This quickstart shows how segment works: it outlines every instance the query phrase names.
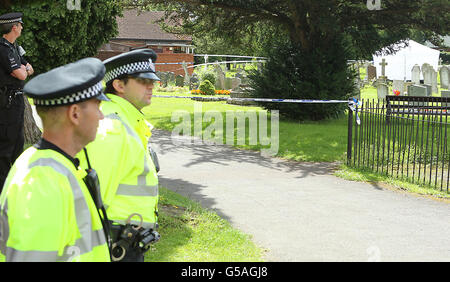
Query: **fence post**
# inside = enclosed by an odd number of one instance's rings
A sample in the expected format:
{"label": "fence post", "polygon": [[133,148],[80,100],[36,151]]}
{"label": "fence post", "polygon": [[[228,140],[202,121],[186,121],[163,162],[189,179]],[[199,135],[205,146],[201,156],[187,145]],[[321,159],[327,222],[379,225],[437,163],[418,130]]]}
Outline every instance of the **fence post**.
{"label": "fence post", "polygon": [[353,120],[353,111],[349,102],[348,111],[348,135],[347,154],[347,165],[350,165],[352,156],[352,142]]}

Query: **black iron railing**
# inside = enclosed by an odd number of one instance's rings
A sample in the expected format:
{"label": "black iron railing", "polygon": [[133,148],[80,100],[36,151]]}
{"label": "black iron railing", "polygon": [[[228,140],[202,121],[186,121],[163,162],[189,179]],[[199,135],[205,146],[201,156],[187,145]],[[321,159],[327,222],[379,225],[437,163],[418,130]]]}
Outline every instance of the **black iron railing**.
{"label": "black iron railing", "polygon": [[432,186],[436,189],[449,192],[450,168],[449,140],[450,104],[450,98],[436,97],[419,97],[387,96],[386,100],[362,100],[360,105],[355,112],[349,111],[349,127],[347,157],[347,165],[357,168],[370,169],[371,171],[406,180],[415,183]]}

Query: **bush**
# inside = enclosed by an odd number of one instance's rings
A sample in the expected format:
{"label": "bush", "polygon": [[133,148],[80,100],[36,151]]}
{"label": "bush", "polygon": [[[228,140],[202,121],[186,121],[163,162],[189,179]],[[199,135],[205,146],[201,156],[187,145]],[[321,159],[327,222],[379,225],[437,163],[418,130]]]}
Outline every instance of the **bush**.
{"label": "bush", "polygon": [[203,80],[205,81],[202,81],[198,89],[206,95],[215,95],[215,88],[213,84],[208,80]]}
{"label": "bush", "polygon": [[216,79],[216,74],[212,71],[207,70],[201,74],[200,79],[202,81],[208,81],[213,85],[215,85]]}
{"label": "bush", "polygon": [[446,64],[450,64],[450,52],[441,51],[440,56],[441,60],[442,58],[442,63],[446,65]]}
{"label": "bush", "polygon": [[[325,44],[316,39],[311,52],[304,51],[290,43],[286,42],[268,50],[268,60],[261,71],[249,71],[250,85],[252,89],[248,94],[252,97],[258,98],[334,100],[345,100],[354,95],[354,85],[353,80],[355,73],[347,65],[347,61],[351,55],[349,50],[341,39],[335,39],[333,44]],[[347,103],[335,104],[312,104],[259,102],[260,105],[268,110],[279,110],[280,115],[296,120],[319,120],[336,117],[345,112]]]}

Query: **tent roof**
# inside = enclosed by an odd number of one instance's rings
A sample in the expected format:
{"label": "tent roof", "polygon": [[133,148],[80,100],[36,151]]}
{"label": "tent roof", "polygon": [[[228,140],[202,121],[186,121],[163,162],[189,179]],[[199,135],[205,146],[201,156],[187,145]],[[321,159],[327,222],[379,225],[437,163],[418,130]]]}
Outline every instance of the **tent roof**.
{"label": "tent roof", "polygon": [[[408,46],[402,48],[394,54],[390,55],[378,55],[380,56],[373,55],[373,59],[375,66],[377,69],[377,77],[381,76],[382,72],[382,68],[380,64],[383,58],[387,61],[386,71],[386,75],[388,79],[395,80],[411,80],[411,71],[414,65],[418,64],[421,68],[424,63],[427,63],[433,67],[436,71],[438,70],[439,56],[440,52],[411,40],[408,40]],[[399,47],[403,47],[403,44],[395,44]]]}

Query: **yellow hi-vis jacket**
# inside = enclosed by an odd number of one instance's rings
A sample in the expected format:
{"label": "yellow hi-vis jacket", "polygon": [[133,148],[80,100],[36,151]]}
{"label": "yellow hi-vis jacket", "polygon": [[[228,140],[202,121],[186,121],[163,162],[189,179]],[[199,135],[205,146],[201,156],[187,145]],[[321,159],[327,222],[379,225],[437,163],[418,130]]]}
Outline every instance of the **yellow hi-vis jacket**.
{"label": "yellow hi-vis jacket", "polygon": [[[124,225],[131,214],[138,213],[143,217],[143,228],[154,228],[157,221],[158,187],[158,180],[154,165],[147,148],[150,131],[142,113],[126,100],[114,94],[106,94],[111,101],[102,101],[101,108],[105,118],[99,122],[96,139],[86,146],[89,160],[91,165],[97,172],[99,178],[101,194],[108,218],[115,223]],[[78,155],[82,166],[87,168],[85,155],[82,150]],[[139,225],[140,217],[132,217],[131,223]]]}
{"label": "yellow hi-vis jacket", "polygon": [[17,159],[10,172],[5,183],[0,199],[0,250],[6,257],[6,261],[71,261],[90,262],[97,261],[110,262],[109,252],[100,218],[91,196],[83,180],[86,174],[84,170],[76,169],[73,163],[60,153],[54,150],[30,147]]}

